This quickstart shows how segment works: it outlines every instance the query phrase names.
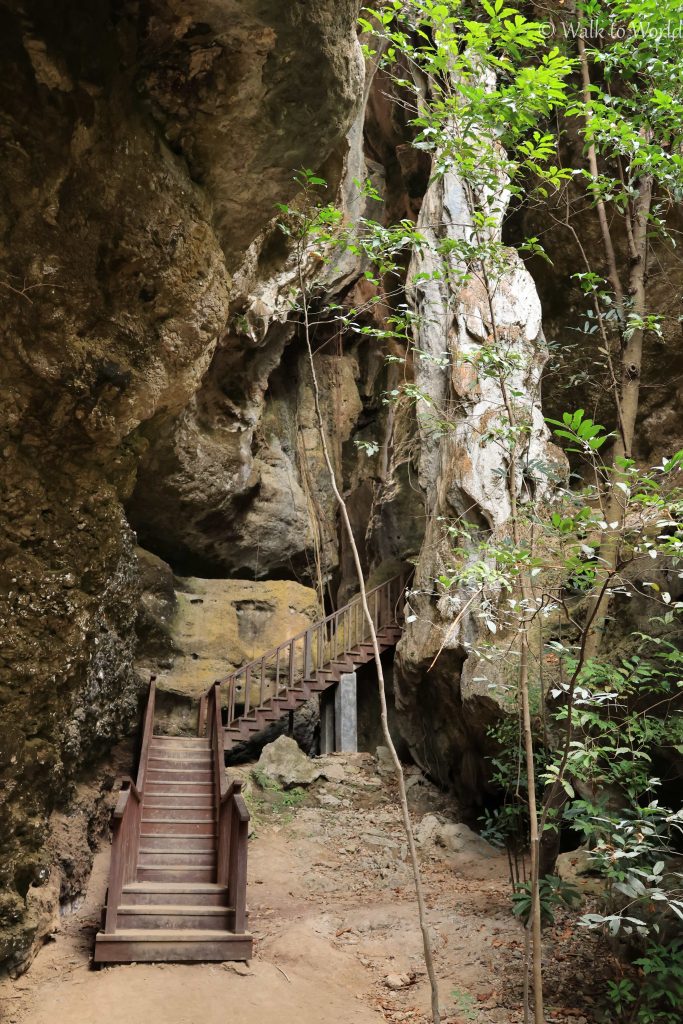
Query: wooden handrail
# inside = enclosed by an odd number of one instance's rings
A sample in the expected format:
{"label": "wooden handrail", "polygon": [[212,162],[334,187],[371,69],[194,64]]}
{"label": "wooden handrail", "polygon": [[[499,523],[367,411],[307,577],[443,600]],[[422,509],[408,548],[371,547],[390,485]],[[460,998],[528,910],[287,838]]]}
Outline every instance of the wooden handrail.
{"label": "wooden handrail", "polygon": [[[198,717],[198,735],[210,738],[215,782],[215,808],[217,835],[217,883],[227,886],[229,904],[234,910],[233,930],[237,933],[246,932],[246,889],[248,838],[250,814],[241,792],[242,784],[238,779],[228,784],[225,769],[225,735],[223,722],[222,685],[227,687],[227,723],[235,718],[237,686],[243,679],[245,686],[243,714],[247,714],[250,708],[252,679],[258,687],[261,704],[266,697],[266,688],[274,690],[275,694],[294,686],[299,673],[306,679],[332,661],[338,661],[369,637],[360,595],[356,595],[350,602],[214,684],[201,698]],[[373,623],[378,630],[400,621],[407,576],[401,574],[370,590],[367,595]],[[266,676],[267,667],[273,675],[270,684]]]}
{"label": "wooden handrail", "polygon": [[216,784],[216,807],[217,815],[220,815],[220,807],[227,790],[227,782],[225,772],[224,736],[221,709],[220,684],[215,682],[213,689],[212,700],[210,700],[210,718],[212,726],[211,741],[214,758],[214,769]]}
{"label": "wooden handrail", "polygon": [[[235,693],[238,683],[244,682],[245,705],[243,714],[248,714],[251,706],[251,680],[254,675],[260,679],[260,704],[264,700],[266,688],[266,663],[271,662],[275,677],[274,693],[295,685],[297,657],[299,654],[304,679],[330,660],[337,660],[369,637],[362,610],[361,596],[357,593],[346,605],[308,627],[222,679],[216,685],[227,687],[227,721],[232,721],[235,716]],[[409,576],[403,573],[371,589],[366,595],[375,628],[380,629],[399,620],[402,609],[405,585]],[[286,670],[286,685],[280,684],[280,669],[283,653]],[[200,703],[199,729],[202,736],[204,718]],[[210,701],[211,689],[205,695]]]}
{"label": "wooden handrail", "polygon": [[149,694],[143,725],[139,764],[136,783],[130,778],[123,779],[115,808],[112,817],[112,841],[110,875],[104,929],[105,933],[113,933],[116,929],[116,920],[123,887],[128,883],[135,880],[136,875],[145,773],[151,739],[153,733],[155,694],[155,677],[151,676]]}
{"label": "wooden handrail", "polygon": [[156,676],[152,675],[150,678],[150,685],[147,706],[144,720],[137,778],[137,788],[142,795],[144,789],[145,775],[147,763],[149,747],[153,733],[156,689]]}
{"label": "wooden handrail", "polygon": [[250,812],[249,812],[245,801],[241,794],[235,794],[235,812],[240,822],[248,822],[250,819]]}

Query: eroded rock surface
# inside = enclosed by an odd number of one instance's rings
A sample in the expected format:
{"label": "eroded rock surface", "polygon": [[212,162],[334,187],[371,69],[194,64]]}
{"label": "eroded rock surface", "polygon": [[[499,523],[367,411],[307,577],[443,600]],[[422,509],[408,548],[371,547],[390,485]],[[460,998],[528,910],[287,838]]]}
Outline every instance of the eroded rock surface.
{"label": "eroded rock surface", "polygon": [[[1,883],[0,959],[17,966],[43,925],[27,916],[26,892],[44,878],[49,812],[69,805],[73,776],[134,725],[141,682],[133,670],[136,610],[142,583],[131,530],[121,507],[133,489],[140,456],[159,433],[167,432],[194,402],[219,347],[234,348],[230,327],[231,273],[272,217],[274,203],[292,195],[295,168],[323,163],[343,139],[360,99],[363,70],[355,34],[356,0],[318,0],[301,4],[196,2],[135,5],[58,0],[53,5],[4,3],[0,17],[2,191],[0,201],[0,278],[3,349],[0,376],[0,451],[3,463],[1,623],[5,640],[0,696],[0,763],[4,792],[0,813]],[[235,489],[225,455],[203,458],[207,474],[219,477],[205,514],[220,514],[222,488]],[[226,356],[231,366],[247,364],[246,345]],[[189,430],[196,460],[211,446]],[[261,369],[250,377],[248,387],[261,387]],[[296,530],[304,527],[293,501]],[[281,500],[279,519],[293,506]]]}
{"label": "eroded rock surface", "polygon": [[[161,728],[171,733],[196,731],[198,699],[216,680],[223,679],[233,671],[279,645],[283,640],[302,632],[320,615],[315,591],[290,580],[256,581],[193,578],[174,578],[173,609],[167,621],[166,649],[148,648],[139,654],[137,666],[141,675],[155,674],[157,682],[157,717]],[[258,703],[260,680],[255,674],[251,696],[252,702]],[[241,686],[237,694],[238,701],[245,699]],[[142,599],[149,603],[151,595],[147,591]]]}
{"label": "eroded rock surface", "polygon": [[[540,403],[540,385],[547,349],[541,325],[541,308],[534,282],[514,250],[508,250],[506,265],[488,291],[481,275],[467,273],[457,243],[484,244],[474,225],[472,202],[457,174],[452,169],[429,185],[417,223],[431,244],[414,255],[408,274],[408,297],[419,318],[417,332],[421,354],[414,369],[418,390],[419,480],[424,499],[426,530],[415,573],[406,630],[400,644],[397,695],[403,729],[415,759],[446,785],[457,784],[464,799],[480,793],[486,782],[481,757],[486,728],[507,704],[508,681],[504,659],[480,658],[476,648],[494,643],[493,631],[488,633],[475,585],[458,587],[454,594],[437,582],[453,566],[453,546],[461,546],[477,558],[478,545],[485,537],[495,544],[508,537],[511,506],[508,445],[502,431],[510,417],[509,394],[513,395],[512,421],[527,424],[522,470],[516,474],[514,502],[539,501],[552,492],[552,483],[563,471],[563,457],[550,442]],[[502,219],[508,202],[503,181],[495,203],[490,204],[496,224],[483,230],[493,241],[500,241]],[[494,346],[506,360],[504,392],[498,376],[482,360],[484,348]],[[493,586],[483,596],[495,606],[501,594]],[[453,242],[455,255],[439,246],[443,239]]]}

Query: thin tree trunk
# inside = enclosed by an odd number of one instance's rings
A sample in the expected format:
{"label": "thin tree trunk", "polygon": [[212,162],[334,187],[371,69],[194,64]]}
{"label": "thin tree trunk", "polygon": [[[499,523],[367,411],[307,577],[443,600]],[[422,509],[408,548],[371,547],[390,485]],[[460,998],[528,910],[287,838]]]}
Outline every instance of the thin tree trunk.
{"label": "thin tree trunk", "polygon": [[[601,198],[596,198],[596,207],[604,246],[608,272],[608,278],[614,291],[617,310],[621,320],[624,316],[624,297],[623,290],[617,267],[617,262],[604,203]],[[577,37],[577,45],[582,74],[583,98],[586,108],[590,108],[591,100],[590,89],[591,85],[587,54],[581,29]],[[597,183],[599,179],[597,156],[594,144],[589,142],[587,154],[591,178]]]}
{"label": "thin tree trunk", "polygon": [[[613,470],[619,459],[631,457],[638,408],[644,331],[638,326],[630,332],[624,295],[604,203],[597,198],[596,208],[601,230],[609,279],[613,289],[623,341],[621,355],[619,395],[615,395],[619,429],[613,449],[611,461]],[[609,482],[605,516],[608,526],[599,549],[600,570],[596,582],[598,595],[588,604],[587,619],[590,623],[585,653],[587,661],[599,654],[611,597],[609,590],[600,586],[600,581],[613,573],[618,563],[627,496],[620,484],[627,484],[622,474],[616,471]],[[625,214],[631,264],[629,279],[630,314],[641,318],[645,312],[645,296],[648,220],[651,206],[653,184],[652,177],[647,175],[639,182],[639,191],[631,210]],[[583,35],[579,31],[577,43],[582,79],[584,105],[589,109],[591,101],[591,78]],[[590,174],[595,183],[600,179],[595,146],[590,142],[587,153]]]}
{"label": "thin tree trunk", "polygon": [[[527,774],[528,804],[530,824],[531,894],[531,907],[529,920],[526,925],[527,937],[531,925],[532,972],[534,995],[534,1024],[544,1024],[541,916],[539,885],[539,861],[540,851],[538,814],[535,789],[536,783],[532,723],[529,696],[529,653],[527,628],[525,622],[520,633],[520,662],[518,679]],[[519,452],[519,441],[513,438],[510,453],[508,476],[508,491],[510,503],[510,519],[515,547],[519,549],[522,540],[519,527],[517,489],[517,460]],[[497,347],[499,340],[492,299],[492,292],[486,268],[482,262],[482,274],[486,291],[494,341]],[[514,409],[505,379],[500,378],[500,389],[510,428],[516,428],[517,422]],[[527,572],[523,571],[520,577],[521,594],[527,611],[532,607],[533,593]],[[528,979],[528,943],[525,964],[525,986]],[[525,1002],[525,1015],[529,1011]],[[541,691],[541,701],[545,697]]]}
{"label": "thin tree trunk", "polygon": [[535,787],[535,772],[533,738],[529,700],[528,657],[528,638],[525,630],[521,637],[519,684],[522,708],[522,719],[528,786],[528,797],[530,829],[531,879],[531,912],[526,928],[531,931],[532,943],[532,967],[534,1003],[534,1024],[544,1024],[543,982],[542,967],[541,910],[539,892],[539,834]]}
{"label": "thin tree trunk", "polygon": [[[628,476],[618,471],[618,460],[631,458],[637,418],[642,367],[644,330],[636,326],[632,331],[627,331],[622,350],[620,392],[621,427],[614,444],[611,458],[613,473],[610,481],[605,516],[608,526],[599,550],[600,569],[596,583],[598,587],[597,595],[589,604],[587,612],[590,623],[585,657],[590,660],[599,654],[611,597],[609,590],[599,586],[600,580],[612,575],[617,567],[627,503]],[[648,221],[652,198],[653,179],[649,175],[640,182],[639,194],[634,204],[633,236],[635,253],[629,276],[629,288],[632,316],[642,318],[645,314],[645,294]]]}
{"label": "thin tree trunk", "polygon": [[440,1014],[438,984],[434,967],[432,949],[427,920],[426,907],[418,858],[409,811],[403,769],[389,730],[384,676],[376,630],[368,604],[362,565],[345,501],[339,489],[325,433],[324,422],[320,405],[320,395],[311,342],[303,277],[300,270],[299,276],[303,303],[305,336],[312,382],[315,411],[324,459],[335,498],[338,504],[352,553],[359,586],[362,608],[371,638],[377,675],[382,731],[385,745],[389,749],[395,772],[399,793],[399,800],[408,847],[415,888],[419,920],[423,943],[423,953],[431,990],[432,1024],[440,1024]]}

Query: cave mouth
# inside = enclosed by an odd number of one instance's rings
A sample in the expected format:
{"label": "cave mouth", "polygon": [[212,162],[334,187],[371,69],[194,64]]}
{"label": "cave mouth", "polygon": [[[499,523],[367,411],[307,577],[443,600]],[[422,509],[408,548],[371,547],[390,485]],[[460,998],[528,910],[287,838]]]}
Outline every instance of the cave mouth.
{"label": "cave mouth", "polygon": [[292,581],[308,587],[315,587],[316,576],[314,567],[306,552],[289,559],[287,563],[279,566],[269,566],[262,569],[254,568],[254,564],[246,564],[239,566],[228,566],[221,560],[191,549],[188,546],[161,538],[157,532],[141,527],[136,528],[131,524],[140,547],[164,561],[170,568],[176,578],[200,578],[204,579],[247,580],[258,582],[281,581]]}

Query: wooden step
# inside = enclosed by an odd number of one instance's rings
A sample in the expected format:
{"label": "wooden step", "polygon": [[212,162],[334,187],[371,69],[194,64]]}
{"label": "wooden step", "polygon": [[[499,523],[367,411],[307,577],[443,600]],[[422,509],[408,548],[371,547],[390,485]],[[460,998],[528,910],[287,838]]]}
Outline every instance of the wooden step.
{"label": "wooden step", "polygon": [[212,747],[205,745],[200,746],[194,745],[190,746],[177,744],[167,744],[161,745],[151,744],[149,751],[149,756],[152,757],[170,759],[205,759],[212,760],[213,754]]}
{"label": "wooden step", "polygon": [[[213,778],[206,778],[196,779],[192,777],[187,777],[185,770],[180,770],[176,772],[155,773],[161,777],[147,780],[145,786],[145,794],[151,789],[156,789],[166,787],[176,787],[181,791],[187,787],[192,786],[198,786],[206,788],[212,787],[213,783]],[[213,773],[206,773],[211,776]]]}
{"label": "wooden step", "polygon": [[164,782],[151,779],[145,787],[144,796],[149,797],[155,795],[176,795],[205,794],[213,792],[213,782],[183,782],[179,781],[173,782]]}
{"label": "wooden step", "polygon": [[146,787],[155,781],[168,782],[213,782],[213,770],[210,766],[206,767],[202,766],[190,768],[183,767],[163,768],[152,767],[148,765],[146,776]]}
{"label": "wooden step", "polygon": [[196,807],[209,808],[215,806],[214,793],[195,794],[177,793],[161,793],[143,797],[143,808],[148,806],[157,807],[173,806],[176,807]]}
{"label": "wooden step", "polygon": [[275,721],[279,720],[281,716],[280,713],[270,709],[259,708],[254,715],[251,713],[243,718],[242,721],[250,724],[255,723],[258,727],[259,731]]}
{"label": "wooden step", "polygon": [[147,763],[148,770],[164,769],[169,770],[178,769],[187,770],[203,769],[213,771],[213,760],[210,754],[195,755],[191,753],[179,751],[171,754],[151,753]]}
{"label": "wooden step", "polygon": [[201,882],[208,882],[215,881],[216,869],[215,865],[187,865],[182,863],[176,864],[171,863],[166,865],[156,864],[137,865],[137,881],[178,882],[186,881]]}
{"label": "wooden step", "polygon": [[203,801],[200,806],[189,803],[189,801],[184,800],[175,804],[170,803],[159,805],[146,800],[143,805],[143,821],[170,821],[175,820],[180,821],[189,820],[207,822],[213,822],[216,814],[213,804],[205,805]]}
{"label": "wooden step", "polygon": [[161,809],[161,816],[151,817],[149,811],[145,811],[141,826],[143,832],[147,834],[175,834],[182,833],[215,834],[215,814],[208,816],[199,817],[197,813],[190,810],[181,810],[180,815],[172,816],[167,809]]}
{"label": "wooden step", "polygon": [[158,735],[156,734],[151,737],[150,748],[158,746],[179,747],[186,746],[190,748],[201,748],[210,749],[211,743],[209,739],[205,737],[187,736],[174,736]]}
{"label": "wooden step", "polygon": [[251,935],[195,929],[170,929],[162,931],[147,929],[125,929],[109,935],[103,932],[97,933],[94,957],[94,962],[151,962],[247,960],[251,958],[253,941]]}
{"label": "wooden step", "polygon": [[155,882],[133,882],[123,887],[122,902],[128,905],[172,905],[187,904],[194,906],[210,906],[227,907],[228,887],[215,883],[171,882],[167,883]]}
{"label": "wooden step", "polygon": [[156,865],[166,867],[191,867],[196,866],[201,868],[215,866],[216,860],[216,849],[202,850],[195,850],[177,849],[171,846],[162,848],[139,848],[138,855],[138,868]]}
{"label": "wooden step", "polygon": [[280,696],[271,698],[271,703],[274,709],[279,708],[283,711],[295,709],[307,701],[309,698],[305,692],[299,688],[294,688],[289,690],[287,696]]}
{"label": "wooden step", "polygon": [[223,730],[225,735],[237,736],[241,739],[248,739],[253,735],[261,731],[263,727],[257,723],[252,721],[251,722],[244,719],[237,719]]}
{"label": "wooden step", "polygon": [[228,931],[234,913],[229,907],[182,904],[157,904],[155,905],[120,905],[117,913],[116,930],[145,928],[154,929],[196,929]]}
{"label": "wooden step", "polygon": [[311,695],[322,692],[330,687],[332,680],[328,679],[307,678],[303,680],[309,690]]}
{"label": "wooden step", "polygon": [[161,834],[150,834],[143,830],[140,835],[140,850],[150,851],[157,850],[176,850],[184,852],[195,852],[214,851],[216,847],[216,833],[207,835],[189,833]]}

